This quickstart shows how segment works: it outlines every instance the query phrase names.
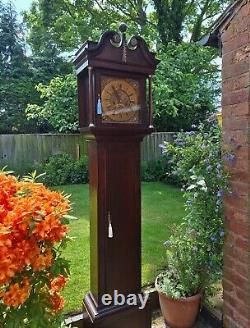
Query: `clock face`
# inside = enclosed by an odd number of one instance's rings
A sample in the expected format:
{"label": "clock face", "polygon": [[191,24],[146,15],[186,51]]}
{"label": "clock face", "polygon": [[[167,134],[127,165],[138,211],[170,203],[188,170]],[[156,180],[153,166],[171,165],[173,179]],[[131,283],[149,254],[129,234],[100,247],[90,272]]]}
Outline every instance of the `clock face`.
{"label": "clock face", "polygon": [[139,111],[141,107],[139,103],[139,84],[137,80],[131,79],[125,79],[113,77],[104,77],[101,82],[101,90],[102,112],[102,119],[103,123],[139,123]]}

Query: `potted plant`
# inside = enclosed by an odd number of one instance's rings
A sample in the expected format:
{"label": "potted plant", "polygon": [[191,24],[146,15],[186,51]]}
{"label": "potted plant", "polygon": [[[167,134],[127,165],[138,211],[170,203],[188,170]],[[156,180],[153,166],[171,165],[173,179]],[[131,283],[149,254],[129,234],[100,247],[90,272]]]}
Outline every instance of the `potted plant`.
{"label": "potted plant", "polygon": [[185,328],[192,327],[195,322],[205,290],[211,292],[211,284],[221,280],[222,254],[224,234],[223,213],[223,197],[228,191],[228,175],[223,165],[223,160],[228,162],[228,165],[234,165],[234,155],[221,152],[221,133],[216,125],[206,129],[201,125],[196,132],[191,132],[178,134],[174,142],[163,145],[163,151],[171,160],[170,166],[173,170],[172,174],[177,174],[182,181],[187,214],[183,219],[182,224],[165,244],[167,248],[167,263],[165,271],[156,278],[156,288],[159,293],[161,308],[166,321],[171,328]]}
{"label": "potted plant", "polygon": [[183,229],[178,229],[177,233],[170,238],[170,240],[164,243],[167,248],[167,266],[164,272],[162,272],[157,276],[155,285],[159,295],[159,299],[162,313],[165,320],[168,325],[173,328],[189,328],[193,326],[197,318],[200,308],[203,291],[207,284],[208,270],[205,257],[201,247],[199,250],[197,236],[195,231],[187,231]]}

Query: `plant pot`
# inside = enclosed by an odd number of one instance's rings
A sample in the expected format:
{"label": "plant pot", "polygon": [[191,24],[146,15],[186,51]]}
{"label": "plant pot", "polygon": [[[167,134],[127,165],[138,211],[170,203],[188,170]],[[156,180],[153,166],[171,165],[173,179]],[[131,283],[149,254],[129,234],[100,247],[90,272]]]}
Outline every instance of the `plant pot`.
{"label": "plant pot", "polygon": [[200,293],[196,295],[189,297],[185,298],[175,299],[169,297],[165,294],[158,291],[159,295],[160,306],[161,308],[162,314],[168,326],[172,328],[192,328],[195,323],[200,309],[201,297]]}

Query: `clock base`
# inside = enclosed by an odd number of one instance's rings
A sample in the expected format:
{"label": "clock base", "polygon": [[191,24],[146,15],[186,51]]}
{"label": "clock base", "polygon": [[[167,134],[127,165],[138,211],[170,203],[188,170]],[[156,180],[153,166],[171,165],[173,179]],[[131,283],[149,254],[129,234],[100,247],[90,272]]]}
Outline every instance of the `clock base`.
{"label": "clock base", "polygon": [[144,309],[139,309],[139,306],[131,306],[127,305],[117,306],[111,306],[100,309],[97,308],[96,303],[91,292],[85,298],[83,302],[85,310],[84,313],[83,328],[143,328],[151,328],[151,311],[150,306],[148,302]]}

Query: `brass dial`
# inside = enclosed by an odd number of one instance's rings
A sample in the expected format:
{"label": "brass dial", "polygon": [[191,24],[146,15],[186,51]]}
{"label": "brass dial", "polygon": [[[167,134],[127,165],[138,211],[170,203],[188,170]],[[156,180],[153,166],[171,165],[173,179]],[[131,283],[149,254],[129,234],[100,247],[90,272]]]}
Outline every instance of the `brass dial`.
{"label": "brass dial", "polygon": [[139,119],[139,112],[140,108],[139,101],[139,86],[137,81],[129,79],[111,78],[103,79],[101,96],[102,104],[102,116],[103,122],[112,123],[112,122],[117,123],[138,123]]}

